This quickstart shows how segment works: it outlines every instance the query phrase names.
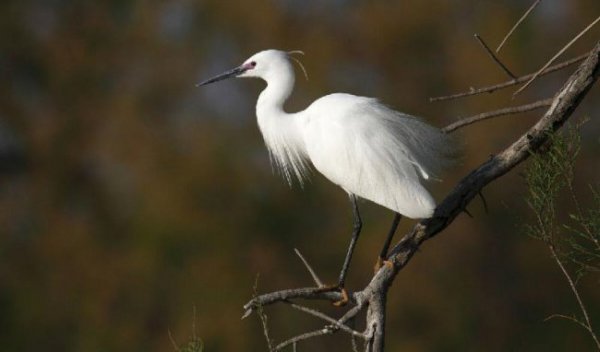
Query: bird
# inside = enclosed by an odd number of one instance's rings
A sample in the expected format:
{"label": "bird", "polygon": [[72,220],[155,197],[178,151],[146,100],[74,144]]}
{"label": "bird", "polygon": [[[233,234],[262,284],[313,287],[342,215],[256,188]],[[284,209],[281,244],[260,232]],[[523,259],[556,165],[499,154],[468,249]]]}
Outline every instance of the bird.
{"label": "bird", "polygon": [[333,304],[342,305],[348,302],[345,280],[355,246],[362,228],[362,222],[356,198],[369,200],[394,212],[394,219],[376,264],[377,271],[384,262],[394,233],[402,216],[413,219],[430,218],[434,213],[436,202],[421,181],[435,179],[439,172],[453,163],[455,156],[455,140],[441,130],[426,123],[420,118],[396,111],[374,98],[342,93],[328,94],[314,101],[305,110],[289,113],[284,110],[284,104],[292,93],[295,82],[295,74],[292,61],[300,63],[293,55],[304,52],[269,49],[254,54],[239,66],[197,84],[203,86],[233,77],[244,78],[259,78],[267,83],[257,99],[256,112],[258,125],[273,164],[291,185],[295,179],[301,184],[309,178],[313,168],[342,189],[349,195],[354,219],[351,239],[337,283],[326,288],[340,291],[343,299]]}

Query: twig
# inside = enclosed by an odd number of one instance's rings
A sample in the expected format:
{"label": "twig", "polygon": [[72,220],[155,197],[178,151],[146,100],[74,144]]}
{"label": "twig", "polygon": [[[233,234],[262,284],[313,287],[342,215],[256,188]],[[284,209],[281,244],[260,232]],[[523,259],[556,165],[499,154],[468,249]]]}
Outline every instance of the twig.
{"label": "twig", "polygon": [[178,345],[174,339],[172,335],[172,333],[170,329],[168,329],[168,336],[172,345],[175,350],[175,351],[179,352],[180,350],[179,346]]}
{"label": "twig", "polygon": [[[355,336],[352,335],[350,338],[351,340],[352,351],[354,352],[358,352],[358,348]],[[349,327],[353,329],[355,328],[355,320],[353,319],[349,321]],[[366,337],[365,338],[366,340]]]}
{"label": "twig", "polygon": [[495,63],[497,63],[508,76],[514,79],[518,78],[502,63],[484,41],[478,34],[473,35],[478,41],[487,53],[492,59]]}
{"label": "twig", "polygon": [[471,218],[473,218],[473,216],[467,208],[465,207],[462,211],[466,214]]}
{"label": "twig", "polygon": [[562,263],[555,250],[554,245],[550,243],[548,246],[551,252],[553,258],[557,264],[560,268],[562,272],[569,284],[570,288],[578,303],[580,309],[582,313],[585,320],[585,325],[577,319],[571,319],[585,327],[593,339],[599,351],[600,349],[600,342],[595,334],[593,330],[587,310],[572,279],[570,275]]}
{"label": "twig", "polygon": [[[497,90],[503,89],[526,81],[535,75],[535,73],[531,73],[523,76],[521,76],[516,79],[493,85],[479,88],[473,88],[467,92],[463,92],[445,96],[432,97],[428,100],[431,102],[441,101],[455,99],[485,93],[491,93]],[[562,69],[581,61],[588,57],[590,53],[589,52],[573,58],[549,67],[540,73],[538,76],[542,76]]]}
{"label": "twig", "polygon": [[337,320],[330,317],[325,314],[318,311],[314,309],[296,304],[291,302],[288,302],[293,308],[322,319],[330,323],[336,327],[352,335],[352,336],[359,337],[365,339],[365,335],[348,327],[346,324],[341,323]]}
{"label": "twig", "polygon": [[524,20],[535,8],[541,1],[542,0],[536,0],[516,23],[506,35],[503,39],[499,45],[496,50],[496,53],[498,53],[508,39],[516,29]]}
{"label": "twig", "polygon": [[[254,310],[261,306],[269,305],[275,303],[297,298],[319,300],[325,300],[333,302],[340,301],[342,298],[342,293],[335,291],[325,291],[321,288],[310,287],[306,288],[289,289],[273,292],[253,297],[253,299],[244,305],[245,314],[241,317],[243,319],[250,315]],[[351,302],[356,302],[355,295],[350,294],[349,297]]]}
{"label": "twig", "polygon": [[343,323],[345,323],[350,320],[354,318],[362,309],[365,305],[364,301],[363,303],[359,304],[346,312],[342,317],[338,319],[338,322]]}
{"label": "twig", "polygon": [[422,220],[392,248],[387,259],[394,264],[393,268],[383,267],[372,280],[368,287],[391,283],[397,273],[407,264],[423,242],[434,237],[451,224],[465,206],[469,204],[481,189],[494,180],[507,173],[530,156],[531,152],[536,150],[547,141],[549,133],[558,130],[571,116],[573,112],[589,91],[600,75],[600,43],[598,41],[588,57],[570,77],[556,95],[551,106],[535,125],[528,130],[511,145],[485,162],[462,179],[455,188],[437,207],[432,218]]}
{"label": "twig", "polygon": [[293,337],[277,345],[274,349],[274,351],[279,351],[288,346],[307,339],[324,335],[331,334],[333,333],[333,331],[329,329],[324,328],[322,329],[316,330],[299,335]]}
{"label": "twig", "polygon": [[332,324],[328,327],[298,335],[280,343],[271,351],[278,351],[290,345],[291,344],[295,346],[297,342],[311,338],[334,333],[338,330],[338,328],[348,333],[353,337],[359,337],[366,341],[367,336],[359,332],[352,329],[345,325],[346,321],[352,319],[364,306],[364,304],[359,304],[351,309],[338,320],[332,318],[314,309],[299,305],[287,300],[283,300],[296,309],[304,312],[322,319]]}
{"label": "twig", "polygon": [[574,38],[566,45],[555,55],[538,71],[520,88],[515,92],[513,93],[513,97],[520,93],[534,81],[541,73],[543,71],[547,68],[574,43],[597,23],[600,21],[600,16],[589,25]]}
{"label": "twig", "polygon": [[488,112],[481,113],[470,117],[463,118],[441,129],[446,133],[452,132],[460,128],[474,123],[483,120],[498,116],[521,113],[545,107],[550,106],[553,100],[552,97],[548,99],[540,100],[533,103],[517,106],[504,108]]}
{"label": "twig", "polygon": [[312,277],[315,283],[318,287],[322,287],[324,286],[322,282],[316,273],[309,264],[303,256],[299,251],[298,249],[294,248],[295,253],[296,253],[301,260]]}
{"label": "twig", "polygon": [[589,331],[589,329],[587,325],[575,317],[573,317],[561,314],[554,314],[544,319],[545,322],[555,318],[560,318],[568,320],[573,322],[579,325],[588,331]]}
{"label": "twig", "polygon": [[[274,351],[273,346],[272,340],[269,335],[267,322],[268,318],[264,312],[262,305],[258,305],[256,308],[258,316],[259,316],[263,329],[263,333],[267,342],[268,347],[268,351],[270,352]],[[258,284],[259,274],[257,274],[254,285],[253,289],[255,298],[257,295]]]}
{"label": "twig", "polygon": [[481,191],[481,189],[478,193],[479,196],[482,201],[485,213],[487,214],[488,212],[488,207],[487,202]]}

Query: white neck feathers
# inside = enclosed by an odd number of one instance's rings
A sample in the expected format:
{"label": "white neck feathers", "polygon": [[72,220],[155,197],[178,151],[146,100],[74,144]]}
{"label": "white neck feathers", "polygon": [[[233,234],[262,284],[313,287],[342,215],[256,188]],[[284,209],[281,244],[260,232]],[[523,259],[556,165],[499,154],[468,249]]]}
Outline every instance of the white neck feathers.
{"label": "white neck feathers", "polygon": [[284,103],[290,95],[293,89],[295,79],[292,66],[284,66],[277,72],[265,78],[267,86],[261,93],[257,102],[256,109],[258,124],[266,145],[269,151],[272,164],[277,168],[291,185],[293,176],[298,179],[301,185],[309,173],[309,166],[302,132],[301,113],[289,114],[284,111]]}

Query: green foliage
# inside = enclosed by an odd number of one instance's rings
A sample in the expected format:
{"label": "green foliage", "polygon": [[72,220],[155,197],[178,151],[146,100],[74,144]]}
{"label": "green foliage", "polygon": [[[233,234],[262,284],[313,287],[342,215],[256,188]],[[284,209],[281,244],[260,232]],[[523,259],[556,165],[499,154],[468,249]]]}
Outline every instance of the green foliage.
{"label": "green foliage", "polygon": [[187,343],[182,346],[180,346],[175,342],[169,330],[169,337],[174,348],[176,352],[202,352],[204,349],[204,344],[203,340],[196,335],[196,308],[194,307],[193,313],[192,334],[191,338]]}
{"label": "green foliage", "polygon": [[572,261],[579,267],[578,272],[580,275],[586,272],[600,272],[600,192],[590,186],[590,190],[594,198],[593,206],[579,214],[570,214],[571,221],[580,226],[575,226],[565,225],[565,227],[573,236],[569,238],[570,249],[572,250],[571,255]]}
{"label": "green foliage", "polygon": [[535,224],[527,226],[527,232],[530,236],[538,238],[548,243],[554,243],[557,228],[556,223],[556,206],[558,194],[572,179],[572,170],[574,157],[579,152],[578,141],[558,135],[551,135],[549,147],[541,153],[533,154],[530,164],[526,171],[526,180],[529,190],[527,202],[536,216]]}
{"label": "green foliage", "polygon": [[[590,189],[594,199],[587,209],[582,209],[580,202],[574,190],[573,183],[575,172],[575,162],[580,150],[580,138],[577,127],[570,127],[562,134],[552,135],[548,146],[542,151],[533,155],[525,174],[529,192],[527,201],[536,218],[534,223],[526,225],[526,233],[531,236],[540,239],[546,243],[555,247],[559,254],[576,265],[578,276],[591,271],[600,272],[600,193],[590,185]],[[560,214],[557,210],[562,189],[566,191],[567,195],[571,200],[570,205],[575,211],[568,213],[568,218],[560,221],[556,219]]]}
{"label": "green foliage", "polygon": [[201,352],[204,350],[204,346],[203,341],[199,338],[195,336],[193,336],[191,340],[186,344],[182,347],[179,347],[175,350],[178,352]]}
{"label": "green foliage", "polygon": [[[549,319],[554,317],[566,319],[574,322],[584,328],[594,340],[599,351],[600,341],[594,331],[586,306],[583,301],[576,285],[576,281],[584,274],[593,271],[600,272],[600,194],[590,186],[593,196],[593,204],[589,209],[583,210],[573,187],[575,161],[580,150],[580,140],[578,129],[571,127],[562,135],[551,135],[549,143],[546,149],[532,156],[532,161],[526,172],[526,178],[529,189],[527,202],[535,214],[536,222],[532,225],[526,225],[526,231],[530,236],[541,239],[547,244],[553,258],[561,270],[579,306],[582,317],[559,314],[552,315]],[[572,201],[575,212],[568,214],[568,223],[563,221],[557,221],[557,205],[560,198],[558,193],[565,188]],[[563,259],[572,262],[577,268],[575,281],[569,269],[563,264]]]}

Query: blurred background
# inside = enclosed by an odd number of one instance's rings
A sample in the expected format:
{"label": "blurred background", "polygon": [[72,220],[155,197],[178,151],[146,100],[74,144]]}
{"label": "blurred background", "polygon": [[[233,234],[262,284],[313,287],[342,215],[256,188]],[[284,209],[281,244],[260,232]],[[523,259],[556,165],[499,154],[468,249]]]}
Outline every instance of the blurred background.
{"label": "blurred background", "polygon": [[[513,101],[510,90],[459,100],[431,104],[427,98],[507,80],[504,74],[487,56],[472,36],[477,32],[494,48],[533,1],[369,1],[347,0],[317,1],[281,0],[229,1],[218,0],[128,1],[11,0],[0,3],[0,349],[6,351],[174,351],[168,332],[182,346],[195,334],[204,340],[206,351],[261,351],[267,348],[257,316],[241,321],[242,305],[251,298],[257,273],[259,292],[310,285],[310,278],[292,250],[297,247],[328,282],[335,282],[350,237],[351,213],[346,194],[317,173],[306,187],[290,187],[272,169],[255,121],[254,102],[264,83],[253,80],[231,80],[196,89],[194,83],[237,65],[257,51],[272,48],[304,50],[309,82],[299,77],[287,110],[301,110],[319,96],[338,91],[377,97],[398,110],[424,117],[434,125],[445,126],[459,117],[552,96],[574,68],[541,78]],[[544,243],[524,235],[521,227],[532,218],[524,198],[526,191],[522,166],[484,189],[490,212],[486,214],[479,199],[468,207],[474,218],[462,214],[442,235],[427,243],[397,278],[389,296],[387,346],[389,351],[581,351],[593,349],[592,339],[578,325],[562,320],[543,321],[553,313],[577,313],[577,304]],[[502,49],[500,57],[517,75],[535,71],[600,13],[598,0],[544,1]],[[461,177],[516,138],[541,115],[539,111],[481,122],[460,132],[466,150],[463,162],[430,187],[440,201]],[[600,156],[600,88],[596,84],[572,119],[591,118],[582,131],[582,151],[577,163],[576,185],[583,206],[591,204],[588,184],[598,184]],[[392,216],[390,211],[362,201],[364,228],[349,276],[348,288],[355,289],[367,281]],[[322,326],[322,322],[282,307],[267,308],[272,336],[278,340]],[[600,278],[589,275],[578,283],[594,324],[600,329]],[[299,344],[300,351],[351,350],[348,336],[340,334]],[[573,57],[589,50],[600,36],[597,26],[562,57]],[[399,233],[406,232],[414,221],[402,221]],[[338,314],[331,306],[320,305],[325,311]]]}

